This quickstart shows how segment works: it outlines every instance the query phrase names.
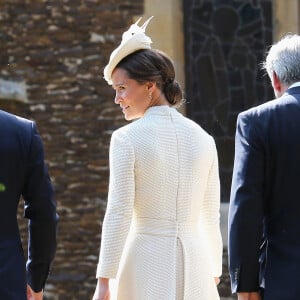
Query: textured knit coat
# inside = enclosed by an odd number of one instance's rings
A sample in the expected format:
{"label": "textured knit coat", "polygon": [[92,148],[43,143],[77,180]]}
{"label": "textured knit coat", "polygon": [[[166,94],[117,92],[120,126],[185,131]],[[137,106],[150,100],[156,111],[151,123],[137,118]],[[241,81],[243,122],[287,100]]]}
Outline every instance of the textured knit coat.
{"label": "textured knit coat", "polygon": [[97,277],[117,278],[117,292],[113,299],[124,300],[214,300],[219,298],[213,277],[220,276],[222,264],[222,244],[219,223],[220,192],[217,154],[214,140],[198,125],[185,117],[174,109],[167,106],[155,106],[148,109],[142,118],[115,131],[112,136],[110,150],[110,178],[107,211],[103,222],[101,248],[97,272]]}

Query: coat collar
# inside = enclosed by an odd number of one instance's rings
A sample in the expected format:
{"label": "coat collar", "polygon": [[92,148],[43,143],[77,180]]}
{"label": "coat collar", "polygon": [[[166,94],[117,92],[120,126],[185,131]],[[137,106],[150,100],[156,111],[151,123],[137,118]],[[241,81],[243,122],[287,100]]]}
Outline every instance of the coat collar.
{"label": "coat collar", "polygon": [[147,109],[144,115],[144,116],[153,115],[169,115],[173,112],[177,110],[176,109],[167,105],[162,105],[160,106],[152,106]]}
{"label": "coat collar", "polygon": [[285,93],[283,94],[286,95],[291,95],[300,94],[300,86],[296,86],[292,87],[289,87]]}

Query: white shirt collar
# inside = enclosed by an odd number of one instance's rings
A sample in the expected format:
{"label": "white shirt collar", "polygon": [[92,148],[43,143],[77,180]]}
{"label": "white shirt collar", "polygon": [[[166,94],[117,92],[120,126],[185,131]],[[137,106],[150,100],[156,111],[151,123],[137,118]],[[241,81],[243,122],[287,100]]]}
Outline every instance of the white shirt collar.
{"label": "white shirt collar", "polygon": [[298,82],[296,82],[289,86],[288,88],[291,88],[300,86],[300,81]]}

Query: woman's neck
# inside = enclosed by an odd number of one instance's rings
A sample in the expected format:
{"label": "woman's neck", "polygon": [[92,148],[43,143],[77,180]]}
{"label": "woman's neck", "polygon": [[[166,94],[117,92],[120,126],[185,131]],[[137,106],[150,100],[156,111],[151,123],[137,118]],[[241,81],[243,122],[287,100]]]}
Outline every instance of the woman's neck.
{"label": "woman's neck", "polygon": [[151,107],[152,106],[159,106],[166,105],[170,106],[170,104],[167,100],[165,96],[161,91],[160,93],[152,95]]}

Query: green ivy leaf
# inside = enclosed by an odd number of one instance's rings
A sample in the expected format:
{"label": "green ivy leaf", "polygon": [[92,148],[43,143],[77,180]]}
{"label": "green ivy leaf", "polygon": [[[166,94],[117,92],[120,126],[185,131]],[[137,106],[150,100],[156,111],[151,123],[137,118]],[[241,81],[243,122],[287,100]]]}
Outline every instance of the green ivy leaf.
{"label": "green ivy leaf", "polygon": [[0,183],[0,192],[4,192],[6,189],[5,185],[2,183]]}

